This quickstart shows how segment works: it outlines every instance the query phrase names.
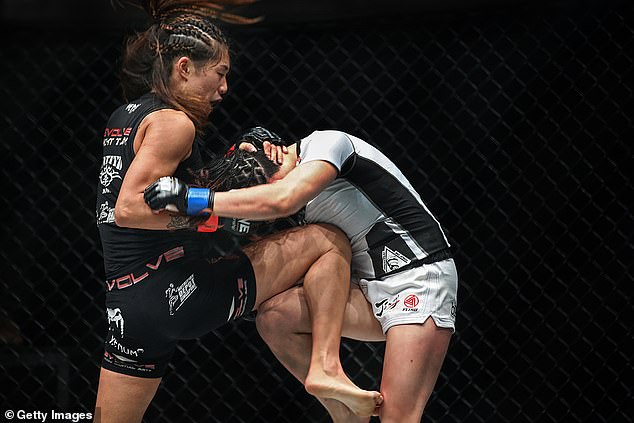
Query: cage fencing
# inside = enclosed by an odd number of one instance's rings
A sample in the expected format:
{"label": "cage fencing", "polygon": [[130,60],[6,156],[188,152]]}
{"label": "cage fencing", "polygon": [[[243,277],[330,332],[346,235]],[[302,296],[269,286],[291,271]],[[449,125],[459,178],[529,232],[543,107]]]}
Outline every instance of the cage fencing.
{"label": "cage fencing", "polygon": [[[375,144],[398,164],[447,230],[455,250],[460,279],[456,334],[423,421],[433,422],[631,422],[625,405],[632,402],[632,270],[632,109],[634,14],[629,1],[614,1],[608,6],[578,1],[560,7],[407,18],[396,20],[227,30],[234,42],[230,90],[205,139],[205,154],[209,157],[225,148],[240,130],[260,123],[288,138],[298,139],[316,129],[341,129]],[[0,132],[2,243],[1,255],[0,400],[5,409],[51,409],[92,411],[106,329],[103,265],[94,212],[102,133],[108,114],[122,101],[116,73],[124,34],[118,33],[3,31],[0,82],[2,128]],[[147,422],[326,422],[328,416],[274,358],[259,337],[253,322],[242,321],[225,326],[198,340],[182,342],[146,416]],[[361,387],[379,388],[383,345],[344,340],[342,347],[343,366]]]}

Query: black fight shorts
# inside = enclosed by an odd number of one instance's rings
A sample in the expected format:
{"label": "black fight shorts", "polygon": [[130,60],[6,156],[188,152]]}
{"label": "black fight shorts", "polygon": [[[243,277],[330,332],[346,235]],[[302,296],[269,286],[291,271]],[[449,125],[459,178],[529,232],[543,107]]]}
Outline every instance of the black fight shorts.
{"label": "black fight shorts", "polygon": [[134,267],[119,277],[106,281],[106,309],[109,328],[105,343],[105,349],[102,367],[115,372],[140,377],[157,378],[163,376],[179,340],[197,338],[230,321],[239,318],[251,311],[255,304],[256,290],[254,271],[248,258],[243,254],[211,260],[197,256],[186,257],[184,247],[176,247],[147,262]]}

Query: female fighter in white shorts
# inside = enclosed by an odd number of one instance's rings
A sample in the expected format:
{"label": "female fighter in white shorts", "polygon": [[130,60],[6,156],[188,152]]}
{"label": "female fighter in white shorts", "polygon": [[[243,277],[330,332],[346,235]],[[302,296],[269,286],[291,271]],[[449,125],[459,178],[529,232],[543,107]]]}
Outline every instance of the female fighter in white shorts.
{"label": "female fighter in white shorts", "polygon": [[[217,190],[213,209],[215,215],[263,220],[292,215],[303,208],[305,223],[331,223],[346,232],[352,247],[352,284],[343,327],[343,336],[364,341],[386,341],[381,388],[384,400],[379,415],[382,423],[419,422],[437,379],[454,329],[457,294],[457,273],[447,238],[440,224],[396,165],[377,149],[357,137],[338,131],[317,131],[291,145],[281,167],[268,159],[261,150],[254,152],[235,150],[203,171],[200,182]],[[264,303],[258,310],[257,325],[260,334],[277,357],[295,377],[304,382],[310,362],[311,351],[310,318],[302,286],[298,286],[281,293]],[[319,398],[335,422],[366,422],[370,419],[358,417],[339,401]],[[241,136],[241,141],[256,146],[265,141],[281,142],[277,135],[263,128],[253,128]],[[336,178],[325,186],[322,180],[334,170]]]}

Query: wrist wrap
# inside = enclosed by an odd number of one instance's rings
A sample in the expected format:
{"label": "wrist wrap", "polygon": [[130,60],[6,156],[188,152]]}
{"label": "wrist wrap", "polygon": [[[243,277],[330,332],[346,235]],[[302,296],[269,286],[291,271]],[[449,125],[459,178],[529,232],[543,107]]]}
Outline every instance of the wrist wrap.
{"label": "wrist wrap", "polygon": [[202,211],[206,209],[213,209],[214,192],[207,188],[189,188],[187,196],[187,208],[186,215],[198,215]]}

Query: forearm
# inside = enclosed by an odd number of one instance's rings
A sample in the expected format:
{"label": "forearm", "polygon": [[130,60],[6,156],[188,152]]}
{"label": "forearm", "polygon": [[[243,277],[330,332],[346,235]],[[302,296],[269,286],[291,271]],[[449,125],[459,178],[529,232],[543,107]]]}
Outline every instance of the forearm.
{"label": "forearm", "polygon": [[269,220],[289,216],[298,211],[317,195],[337,177],[337,169],[329,163],[324,161],[312,161],[298,166],[282,179],[270,184],[256,186],[248,188],[226,192],[217,192],[213,209],[215,214],[219,216],[249,219],[254,220]]}
{"label": "forearm", "polygon": [[157,212],[153,212],[143,200],[143,195],[141,192],[138,201],[118,201],[115,207],[115,222],[117,226],[140,229],[155,230],[173,230],[193,227],[191,217],[184,216],[166,211]]}
{"label": "forearm", "polygon": [[216,215],[223,217],[230,217],[254,220],[270,220],[291,215],[301,208],[305,203],[295,195],[292,189],[276,184],[262,185],[245,189],[235,190],[228,192],[216,192],[215,197],[213,210]]}

